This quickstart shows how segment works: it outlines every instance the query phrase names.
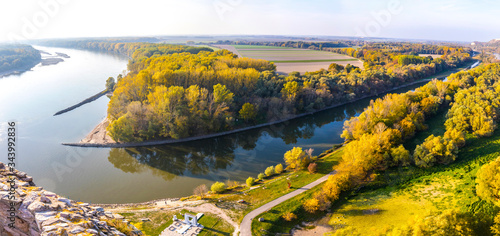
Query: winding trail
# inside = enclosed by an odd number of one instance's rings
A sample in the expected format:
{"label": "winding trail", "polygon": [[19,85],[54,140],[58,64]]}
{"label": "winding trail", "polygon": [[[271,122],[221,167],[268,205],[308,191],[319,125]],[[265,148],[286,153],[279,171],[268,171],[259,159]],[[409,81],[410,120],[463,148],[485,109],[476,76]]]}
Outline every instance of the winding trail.
{"label": "winding trail", "polygon": [[249,213],[244,217],[240,226],[240,236],[252,236],[252,220],[259,215],[267,211],[281,203],[294,197],[324,182],[331,176],[335,174],[335,171],[334,171],[305,186],[285,195],[278,198],[256,209]]}

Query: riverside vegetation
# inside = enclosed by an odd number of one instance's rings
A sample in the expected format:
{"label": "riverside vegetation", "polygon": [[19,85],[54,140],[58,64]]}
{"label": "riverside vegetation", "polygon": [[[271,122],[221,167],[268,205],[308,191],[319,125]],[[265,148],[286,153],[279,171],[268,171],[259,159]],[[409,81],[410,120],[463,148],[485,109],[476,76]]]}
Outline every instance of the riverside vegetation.
{"label": "riverside vegetation", "polygon": [[83,47],[124,53],[131,56],[128,68],[130,73],[117,81],[115,91],[108,107],[108,117],[110,121],[107,132],[117,142],[136,142],[165,139],[176,139],[220,132],[288,118],[386,91],[391,88],[454,68],[470,59],[471,50],[460,47],[441,47],[444,57],[435,59],[412,55],[436,50],[435,46],[421,45],[406,47],[396,45],[382,49],[371,46],[355,49],[356,56],[364,55],[365,69],[361,70],[351,65],[344,66],[332,64],[328,69],[302,75],[295,73],[285,76],[276,74],[274,64],[268,61],[245,58],[240,58],[226,50],[213,51],[209,48],[162,44],[143,43],[81,42],[79,47]]}
{"label": "riverside vegetation", "polygon": [[8,74],[17,71],[21,71],[28,70],[33,67],[41,61],[41,56],[40,52],[29,45],[12,45],[8,44],[2,45],[0,43],[0,77],[4,74]]}

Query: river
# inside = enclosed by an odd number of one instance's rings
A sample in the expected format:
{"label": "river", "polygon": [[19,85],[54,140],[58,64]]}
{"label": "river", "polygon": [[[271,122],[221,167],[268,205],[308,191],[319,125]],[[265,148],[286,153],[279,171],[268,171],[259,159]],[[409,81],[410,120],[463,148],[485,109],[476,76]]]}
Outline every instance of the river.
{"label": "river", "polygon": [[[344,121],[353,116],[359,115],[371,100],[366,99],[347,105],[314,114],[278,125],[205,140],[151,147],[131,148],[84,148],[62,146],[61,142],[77,142],[90,132],[106,115],[108,98],[104,96],[99,99],[60,116],[52,116],[55,112],[75,104],[88,97],[102,90],[108,77],[117,75],[126,69],[127,59],[120,56],[63,48],[35,47],[51,53],[60,52],[67,54],[72,57],[57,65],[45,66],[38,66],[27,72],[17,76],[11,76],[0,79],[0,142],[0,153],[6,153],[6,121],[17,121],[18,141],[16,167],[34,177],[36,184],[61,195],[77,200],[94,203],[123,203],[142,202],[156,199],[180,197],[191,195],[194,188],[201,184],[211,185],[214,181],[224,181],[228,179],[244,182],[247,177],[251,176],[255,177],[268,166],[283,163],[283,154],[294,147],[313,148],[316,155],[343,141],[340,137]],[[414,89],[422,84],[408,87],[394,92],[403,92]],[[7,163],[6,154],[0,160]]]}

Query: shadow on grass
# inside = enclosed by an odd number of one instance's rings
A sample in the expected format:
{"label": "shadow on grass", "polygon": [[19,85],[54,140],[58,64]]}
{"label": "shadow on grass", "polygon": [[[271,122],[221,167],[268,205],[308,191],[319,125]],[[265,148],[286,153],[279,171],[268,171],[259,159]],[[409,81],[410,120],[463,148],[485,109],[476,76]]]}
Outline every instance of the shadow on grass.
{"label": "shadow on grass", "polygon": [[202,232],[204,232],[206,233],[201,236],[206,235],[212,235],[212,233],[216,233],[218,234],[230,236],[231,234],[232,233],[222,232],[222,231],[207,227],[205,227]]}

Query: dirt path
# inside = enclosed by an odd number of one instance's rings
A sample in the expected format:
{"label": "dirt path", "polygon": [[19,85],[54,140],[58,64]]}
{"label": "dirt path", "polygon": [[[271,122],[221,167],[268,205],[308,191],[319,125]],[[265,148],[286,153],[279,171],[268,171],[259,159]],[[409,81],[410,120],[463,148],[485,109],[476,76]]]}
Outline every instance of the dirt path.
{"label": "dirt path", "polygon": [[326,175],[315,181],[301,188],[276,199],[256,209],[249,213],[244,217],[240,227],[241,231],[241,236],[251,236],[251,229],[252,220],[259,215],[269,210],[275,206],[300,194],[322,183],[327,180],[329,176],[335,174],[335,172],[331,172],[330,174]]}
{"label": "dirt path", "polygon": [[328,226],[319,225],[312,229],[304,229],[296,230],[292,231],[292,235],[295,236],[322,236],[326,233],[332,232],[333,230],[332,228]]}

